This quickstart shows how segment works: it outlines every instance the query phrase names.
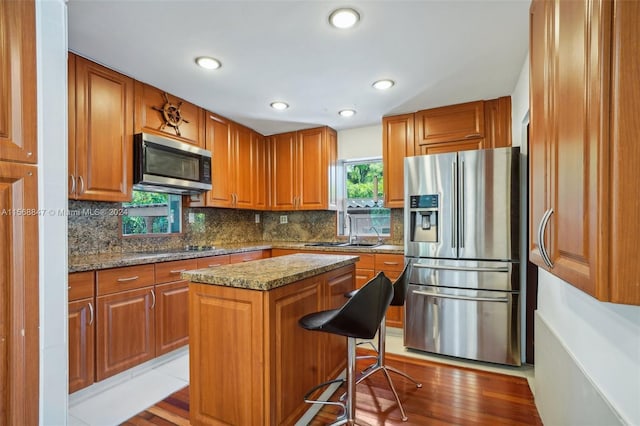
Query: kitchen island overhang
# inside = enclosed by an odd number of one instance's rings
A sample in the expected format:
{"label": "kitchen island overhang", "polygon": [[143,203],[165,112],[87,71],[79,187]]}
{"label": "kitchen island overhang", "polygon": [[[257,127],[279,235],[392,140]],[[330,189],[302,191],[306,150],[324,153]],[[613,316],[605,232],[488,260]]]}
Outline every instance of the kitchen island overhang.
{"label": "kitchen island overhang", "polygon": [[309,407],[302,399],[306,391],[325,380],[337,377],[346,365],[346,338],[305,330],[298,326],[298,319],[311,312],[337,308],[345,303],[344,293],[355,288],[355,264],[359,256],[308,254],[294,254],[244,263],[184,272],[182,277],[189,280],[190,383],[190,422],[195,425],[234,424],[251,424],[262,425],[293,424]]}

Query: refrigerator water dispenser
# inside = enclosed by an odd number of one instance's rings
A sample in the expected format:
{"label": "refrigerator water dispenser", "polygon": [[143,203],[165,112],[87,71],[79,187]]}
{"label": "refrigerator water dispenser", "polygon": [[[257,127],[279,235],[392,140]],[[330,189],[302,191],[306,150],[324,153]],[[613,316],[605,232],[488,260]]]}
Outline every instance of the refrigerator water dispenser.
{"label": "refrigerator water dispenser", "polygon": [[427,195],[411,196],[411,204],[410,215],[411,219],[410,240],[413,242],[438,242],[438,219],[439,215],[438,208],[438,195]]}

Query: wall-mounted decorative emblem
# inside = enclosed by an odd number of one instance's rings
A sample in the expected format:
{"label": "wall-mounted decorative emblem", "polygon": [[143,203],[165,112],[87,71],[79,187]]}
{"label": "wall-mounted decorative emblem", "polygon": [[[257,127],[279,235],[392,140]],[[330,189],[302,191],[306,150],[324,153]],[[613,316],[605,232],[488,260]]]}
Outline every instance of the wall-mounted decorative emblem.
{"label": "wall-mounted decorative emblem", "polygon": [[164,130],[165,126],[169,126],[173,128],[177,136],[181,136],[179,126],[183,123],[189,123],[189,121],[183,118],[181,114],[180,109],[182,102],[180,102],[176,105],[172,104],[169,99],[167,93],[162,93],[165,100],[165,104],[161,107],[157,107],[153,106],[152,108],[157,111],[161,112],[165,121],[159,130]]}

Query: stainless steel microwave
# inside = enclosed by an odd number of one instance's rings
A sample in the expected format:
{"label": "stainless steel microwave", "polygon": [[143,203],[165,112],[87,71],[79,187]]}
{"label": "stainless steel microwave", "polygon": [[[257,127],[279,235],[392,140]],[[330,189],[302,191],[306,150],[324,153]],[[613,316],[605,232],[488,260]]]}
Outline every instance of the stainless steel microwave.
{"label": "stainless steel microwave", "polygon": [[144,133],[134,134],[134,189],[147,191],[183,194],[195,194],[212,189],[211,172],[211,152],[193,145],[156,135]]}

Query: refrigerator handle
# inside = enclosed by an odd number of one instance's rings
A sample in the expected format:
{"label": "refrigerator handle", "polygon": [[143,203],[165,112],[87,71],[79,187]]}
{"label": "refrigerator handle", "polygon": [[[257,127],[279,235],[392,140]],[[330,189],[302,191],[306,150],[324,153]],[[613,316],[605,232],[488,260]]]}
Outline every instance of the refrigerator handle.
{"label": "refrigerator handle", "polygon": [[470,267],[460,266],[438,265],[413,263],[412,267],[417,268],[439,270],[463,271],[480,272],[500,272],[507,273],[511,270],[507,267]]}
{"label": "refrigerator handle", "polygon": [[459,216],[460,220],[459,239],[459,248],[464,248],[465,234],[465,214],[466,216],[465,207],[465,165],[464,161],[461,161],[460,176],[460,205]]}
{"label": "refrigerator handle", "polygon": [[510,298],[506,297],[502,298],[484,297],[474,297],[464,296],[445,294],[423,291],[415,290],[417,291],[413,291],[413,294],[437,298],[441,298],[459,300],[470,301],[485,302],[489,302],[508,303]]}
{"label": "refrigerator handle", "polygon": [[[457,164],[454,160],[452,163],[452,191],[453,193],[451,199],[451,211],[453,216],[455,217],[457,210]],[[457,239],[456,226],[456,221],[451,220],[451,247],[456,248]]]}

